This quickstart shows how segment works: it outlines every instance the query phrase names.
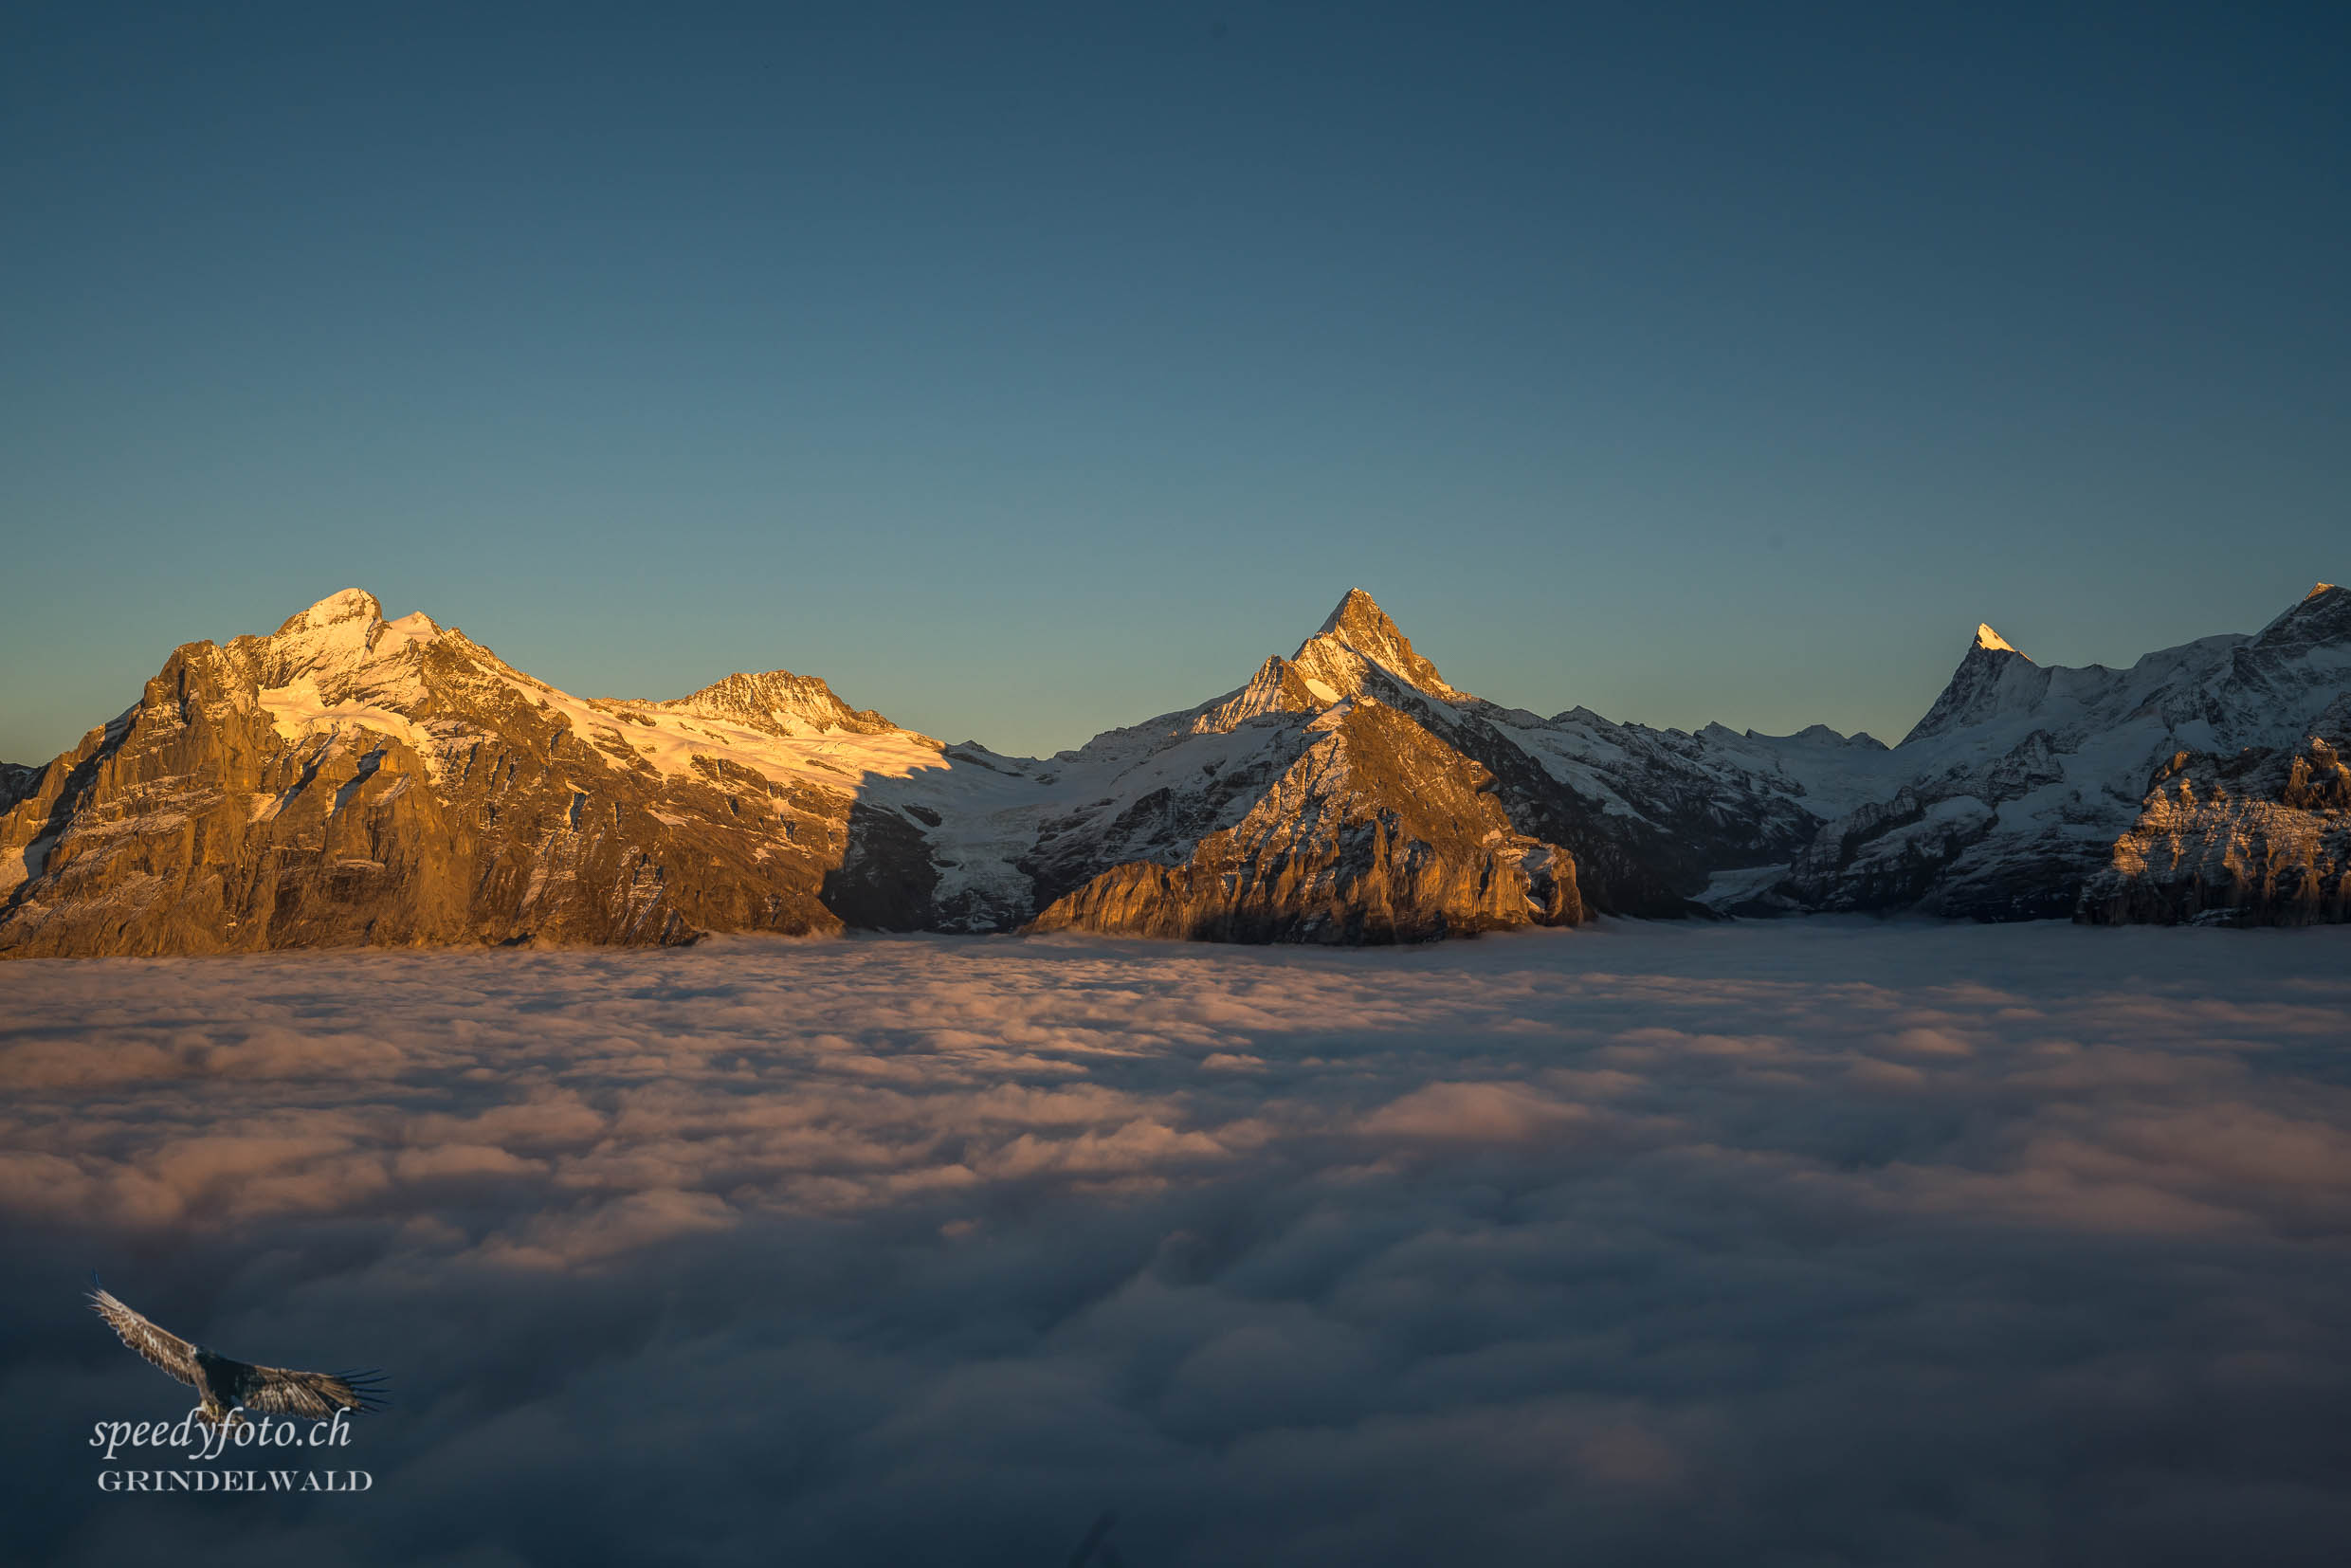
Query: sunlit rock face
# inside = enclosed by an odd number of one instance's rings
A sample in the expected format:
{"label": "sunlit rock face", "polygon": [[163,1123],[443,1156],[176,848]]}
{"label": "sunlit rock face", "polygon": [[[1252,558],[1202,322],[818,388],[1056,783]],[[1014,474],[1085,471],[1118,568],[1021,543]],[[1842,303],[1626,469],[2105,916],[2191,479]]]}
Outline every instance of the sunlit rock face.
{"label": "sunlit rock face", "polygon": [[[1780,740],[1716,728],[1693,735],[1611,722],[1581,708],[1548,719],[1480,699],[1449,684],[1369,595],[1353,589],[1289,658],[1269,657],[1243,687],[1195,706],[1102,737],[1040,765],[1077,804],[1046,819],[1019,864],[1030,876],[1041,921],[1110,929],[1274,928],[1293,933],[1358,930],[1353,914],[1307,917],[1303,906],[1275,919],[1226,909],[1222,888],[1323,885],[1298,866],[1280,878],[1260,867],[1263,853],[1290,857],[1297,842],[1316,841],[1309,859],[1351,887],[1370,846],[1345,851],[1315,834],[1316,817],[1286,818],[1329,797],[1296,788],[1273,791],[1313,749],[1352,761],[1373,757],[1349,800],[1376,801],[1399,821],[1419,821],[1415,780],[1442,778],[1445,797],[1484,796],[1476,834],[1445,830],[1400,841],[1406,858],[1360,885],[1390,890],[1407,865],[1414,886],[1453,888],[1431,904],[1411,897],[1401,929],[1453,930],[1576,920],[1578,914],[1686,915],[1717,869],[1783,860],[1809,840],[1821,816],[1781,753],[1882,754],[1877,741],[1819,731]],[[1519,850],[1520,871],[1490,866],[1481,834],[1501,830],[1547,849]],[[1120,873],[1067,908],[1055,904],[1114,869]],[[1174,901],[1166,911],[1145,917],[1136,903]],[[1345,715],[1374,710],[1385,716],[1346,726]],[[1505,892],[1523,885],[1523,916]],[[1247,865],[1207,873],[1237,854]]]}
{"label": "sunlit rock face", "polygon": [[[1035,931],[1077,929],[1156,937],[1258,941],[1409,942],[1513,926],[1574,924],[1587,916],[1574,853],[1555,839],[1523,829],[1507,779],[1484,759],[1495,738],[1479,712],[1489,706],[1449,685],[1365,592],[1353,589],[1291,658],[1269,658],[1240,690],[1095,739],[1033,769],[1072,805],[1044,816],[1017,864],[1030,877]],[[1503,743],[1517,774],[1541,778],[1526,756]]]}
{"label": "sunlit rock face", "polygon": [[1615,723],[1580,706],[1546,719],[1454,687],[1366,593],[1351,589],[1318,630],[1231,691],[1040,760],[935,741],[842,702],[823,680],[782,671],[736,675],[665,702],[573,698],[420,613],[388,621],[372,595],[347,590],[292,617],[273,635],[181,647],[133,707],[45,768],[0,767],[0,955],[197,953],[307,945],[547,941],[681,943],[709,932],[1084,930],[1237,941],[1390,942],[1615,916],[1897,911],[1983,920],[2319,921],[2345,920],[2342,753],[2351,741],[2351,593],[2323,584],[2257,634],[2214,636],[2148,655],[2127,669],[2046,667],[1982,625],[1938,702],[1898,747],[1816,726],[1787,737]]}
{"label": "sunlit rock face", "polygon": [[2351,592],[2322,583],[2257,633],[2216,635],[2147,655],[2127,668],[2041,666],[1989,625],[1980,625],[1946,688],[1899,747],[1818,727],[1782,738],[1708,726],[1693,734],[1613,722],[1580,707],[1547,720],[1482,701],[1446,684],[1367,596],[1354,592],[1292,659],[1269,661],[1247,688],[1189,717],[1194,728],[1224,728],[1258,716],[1371,698],[1394,708],[1486,772],[1485,786],[1517,831],[1568,851],[1587,908],[1620,914],[1895,912],[1979,920],[2202,921],[2294,923],[2345,920],[2345,812],[2335,782],[2351,732]]}
{"label": "sunlit rock face", "polygon": [[1183,863],[1130,862],[1103,871],[1042,912],[1032,930],[1079,929],[1155,937],[1249,940],[1408,941],[1522,924],[1574,924],[1584,916],[1572,858],[1561,848],[1518,833],[1487,788],[1491,776],[1394,709],[1359,696],[1334,706],[1303,729],[1303,749],[1235,824],[1205,836]]}
{"label": "sunlit rock face", "polygon": [[1054,910],[1048,923],[1226,940],[1399,941],[1583,917],[1572,855],[1514,830],[1485,769],[1378,698],[1426,681],[1431,702],[1463,702],[1366,596],[1356,593],[1275,676],[1222,700],[1044,762],[942,745],[842,702],[822,680],[781,672],[735,676],[675,701],[581,700],[538,681],[421,613],[388,622],[372,595],[348,590],[292,617],[273,635],[179,648],[135,706],[45,769],[10,771],[0,844],[0,952],[14,956],[223,952],[309,945],[684,941],[712,931],[1010,930]]}
{"label": "sunlit rock face", "polygon": [[[2138,921],[2291,925],[2351,921],[2351,591],[2323,583],[2260,633],[2234,650],[2211,700],[2216,746],[2183,748],[2164,760],[2151,776],[2140,813],[2114,846],[2109,866],[2084,888],[2078,918],[2096,922]],[[2297,718],[2320,702],[2325,704],[2313,718]]]}
{"label": "sunlit rock face", "polygon": [[2095,924],[2134,921],[2294,925],[2351,921],[2351,766],[2345,762],[2346,737],[2351,737],[2351,698],[2335,702],[2299,746],[2246,749],[2231,757],[2181,752],[2160,769],[2136,822],[2115,844],[2111,867],[2085,886],[2080,916]]}
{"label": "sunlit rock face", "polygon": [[177,649],[135,705],[36,775],[0,819],[0,952],[13,956],[228,952],[289,946],[519,941],[675,942],[710,930],[831,931],[841,927],[821,894],[844,860],[854,792],[862,776],[938,766],[939,744],[847,709],[818,683],[782,674],[738,678],[674,704],[574,699],[509,666],[482,646],[419,613],[388,622],[372,595],[349,590],[290,618],[275,634]]}
{"label": "sunlit rock face", "polygon": [[0,954],[179,953],[305,945],[539,941],[680,942],[712,931],[1081,929],[1245,941],[1389,942],[1618,914],[1684,914],[1718,868],[1786,858],[1806,844],[1824,811],[1781,757],[1868,757],[1884,748],[1820,730],[1781,741],[1713,728],[1695,736],[1612,723],[1581,709],[1546,720],[1453,687],[1366,593],[1353,590],[1289,658],[1270,657],[1241,688],[1044,759],[1003,757],[974,742],[949,748],[843,702],[822,680],[781,672],[735,676],[669,702],[575,699],[420,613],[388,621],[373,596],[349,590],[292,617],[273,635],[181,648],[135,707],[47,767],[0,777]]}

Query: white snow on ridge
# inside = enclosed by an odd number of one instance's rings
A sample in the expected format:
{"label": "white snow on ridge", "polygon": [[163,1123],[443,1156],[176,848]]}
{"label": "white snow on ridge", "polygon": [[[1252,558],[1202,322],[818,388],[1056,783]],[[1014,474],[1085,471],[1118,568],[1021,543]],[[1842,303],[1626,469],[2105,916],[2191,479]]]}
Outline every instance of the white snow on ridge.
{"label": "white snow on ridge", "polygon": [[417,752],[433,776],[438,776],[439,761],[431,736],[424,728],[395,710],[357,701],[330,702],[320,694],[316,678],[306,673],[285,686],[257,692],[259,705],[271,716],[276,732],[286,739],[299,739],[317,729],[337,729],[347,725],[391,735]]}
{"label": "white snow on ridge", "polygon": [[[813,786],[838,793],[854,791],[869,778],[902,778],[921,769],[944,770],[940,743],[904,729],[874,734],[834,731],[788,738],[720,719],[680,712],[654,702],[580,699],[510,666],[482,648],[478,674],[566,719],[579,738],[625,765],[646,765],[665,777],[694,777],[696,757],[739,765],[775,783]],[[374,596],[348,589],[294,616],[266,642],[274,661],[301,671],[293,680],[257,694],[282,735],[293,739],[317,729],[353,725],[393,736],[418,752],[436,777],[441,770],[440,747],[472,732],[457,718],[420,723],[405,713],[430,700],[419,654],[445,632],[422,611],[386,622]],[[321,693],[322,678],[342,695]]]}
{"label": "white snow on ridge", "polygon": [[[969,893],[1007,910],[1027,905],[1030,881],[1014,864],[1034,849],[1045,823],[1091,808],[1098,818],[1114,818],[1130,805],[1162,789],[1176,795],[1212,776],[1256,766],[1288,740],[1289,729],[1281,723],[1245,722],[1228,730],[1185,731],[1146,739],[1142,728],[1107,732],[1087,746],[1043,760],[985,754],[985,763],[952,759],[939,767],[895,777],[868,779],[865,796],[877,806],[927,812],[940,820],[923,825],[941,878],[934,896],[943,903]],[[1255,797],[1244,793],[1211,830],[1236,822]],[[1196,839],[1169,840],[1153,847],[1163,854],[1188,853]],[[950,747],[967,758],[982,754],[981,747]]]}
{"label": "white snow on ridge", "polygon": [[[775,783],[864,796],[920,826],[940,873],[939,901],[969,897],[1008,910],[1024,903],[1030,882],[1017,865],[1057,835],[1064,851],[1098,832],[1121,853],[1158,858],[1185,853],[1204,822],[1249,803],[1214,781],[1297,739],[1298,720],[1340,708],[1367,685],[1458,743],[1483,723],[1622,829],[1631,820],[1667,834],[1744,811],[1785,842],[1912,788],[1925,810],[1920,831],[1990,832],[1968,861],[2032,860],[2054,845],[2115,834],[2136,810],[2151,768],[2179,749],[2216,751],[2289,742],[2351,683],[2342,591],[2322,586],[2258,633],[2216,635],[2145,655],[2128,668],[2040,666],[1983,622],[1941,699],[1899,748],[1817,727],[1780,738],[1707,725],[1693,734],[1612,721],[1580,707],[1548,718],[1487,703],[1449,687],[1367,596],[1353,593],[1291,659],[1268,658],[1246,685],[1206,703],[1103,734],[1051,759],[1018,759],[940,742],[847,708],[815,677],[738,676],[672,702],[577,698],[519,671],[419,611],[387,623],[373,596],[347,590],[293,617],[271,639],[260,702],[286,737],[348,727],[381,732],[413,747],[432,771],[498,722],[491,715],[517,698],[555,717],[614,766],[700,781],[719,763]],[[1722,897],[1762,872],[1725,870],[1705,896]]]}
{"label": "white snow on ridge", "polygon": [[377,657],[387,656],[411,646],[422,646],[435,641],[440,634],[440,628],[422,610],[398,619],[387,621],[369,652]]}
{"label": "white snow on ridge", "polygon": [[873,734],[840,732],[787,738],[720,720],[679,714],[651,702],[580,699],[501,665],[500,678],[526,700],[561,715],[583,739],[608,753],[648,766],[666,777],[694,777],[696,757],[739,765],[775,783],[811,785],[841,793],[874,778],[902,779],[920,770],[945,770],[941,743],[905,729]]}

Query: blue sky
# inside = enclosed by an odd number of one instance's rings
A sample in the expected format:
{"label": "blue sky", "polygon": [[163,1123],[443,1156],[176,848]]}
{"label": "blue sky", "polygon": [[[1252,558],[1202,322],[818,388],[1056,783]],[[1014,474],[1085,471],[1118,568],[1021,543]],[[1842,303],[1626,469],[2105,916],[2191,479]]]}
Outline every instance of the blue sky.
{"label": "blue sky", "polygon": [[344,585],[457,624],[521,666],[581,694],[676,695],[736,668],[792,667],[926,732],[1033,753],[1216,693],[1313,629],[1346,586],[1368,587],[1457,685],[1546,713],[1578,703],[1648,723],[1862,727],[1896,738],[1929,702],[1981,619],[2043,662],[2125,662],[2156,646],[2261,624],[2319,578],[2351,574],[2351,129],[2342,9],[1866,7],[873,7],[108,9],[12,7],[0,61],[0,758],[42,760],[131,701],[174,644],[260,629]]}

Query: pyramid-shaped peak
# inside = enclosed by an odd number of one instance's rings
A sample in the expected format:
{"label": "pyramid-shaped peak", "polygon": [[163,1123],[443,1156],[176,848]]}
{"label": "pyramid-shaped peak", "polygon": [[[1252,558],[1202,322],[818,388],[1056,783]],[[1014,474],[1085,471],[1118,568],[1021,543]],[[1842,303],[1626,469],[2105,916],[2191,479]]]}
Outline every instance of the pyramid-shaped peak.
{"label": "pyramid-shaped peak", "polygon": [[1401,681],[1438,697],[1452,699],[1466,696],[1447,684],[1431,663],[1414,651],[1409,639],[1367,592],[1351,587],[1314,636],[1302,645],[1294,660],[1303,672],[1344,695],[1357,689],[1345,667],[1348,656],[1378,666]]}
{"label": "pyramid-shaped peak", "polygon": [[2320,581],[2305,595],[2277,616],[2256,635],[2255,641],[2264,645],[2336,643],[2351,638],[2351,590]]}
{"label": "pyramid-shaped peak", "polygon": [[1320,628],[1318,635],[1354,629],[1400,636],[1396,626],[1367,591],[1351,586]]}
{"label": "pyramid-shaped peak", "polygon": [[2051,672],[2036,665],[1987,624],[1979,624],[1974,639],[1935,704],[1904,739],[1903,746],[1967,728],[2002,715],[2023,712],[2037,704],[2048,688]]}
{"label": "pyramid-shaped peak", "polygon": [[2020,652],[1988,624],[1978,624],[1973,647],[1990,651]]}

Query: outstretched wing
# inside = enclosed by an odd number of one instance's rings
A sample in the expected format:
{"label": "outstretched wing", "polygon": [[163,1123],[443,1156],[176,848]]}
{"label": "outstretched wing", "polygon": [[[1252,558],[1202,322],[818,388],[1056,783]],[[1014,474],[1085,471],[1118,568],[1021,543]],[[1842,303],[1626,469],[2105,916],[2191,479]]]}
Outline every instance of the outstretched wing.
{"label": "outstretched wing", "polygon": [[236,1402],[252,1412],[296,1415],[316,1419],[328,1418],[338,1409],[364,1412],[383,1409],[381,1375],[374,1372],[319,1373],[262,1366],[246,1367],[237,1379]]}
{"label": "outstretched wing", "polygon": [[94,1309],[113,1327],[124,1344],[154,1365],[180,1382],[191,1385],[196,1384],[195,1347],[164,1330],[102,1288],[93,1291],[90,1298]]}

